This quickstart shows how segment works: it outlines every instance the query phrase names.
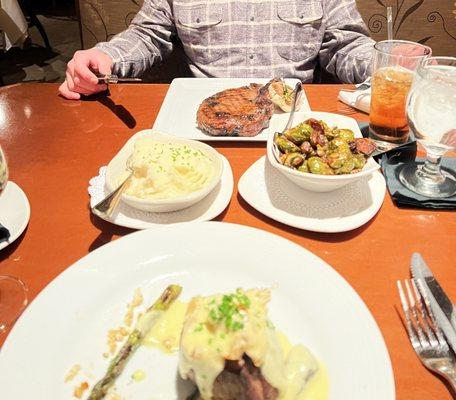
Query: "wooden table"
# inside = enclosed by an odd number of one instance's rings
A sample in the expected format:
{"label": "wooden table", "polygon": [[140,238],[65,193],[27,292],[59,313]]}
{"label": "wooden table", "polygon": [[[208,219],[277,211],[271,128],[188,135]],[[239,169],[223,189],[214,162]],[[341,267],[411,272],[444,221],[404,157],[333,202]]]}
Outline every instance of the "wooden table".
{"label": "wooden table", "polygon": [[[25,234],[12,245],[0,252],[0,274],[9,274],[22,278],[28,286],[30,299],[34,298],[49,282],[71,264],[97,247],[131,231],[91,217],[88,207],[87,187],[89,179],[97,174],[100,166],[105,165],[134,132],[151,127],[167,90],[168,85],[112,85],[111,97],[88,101],[67,101],[57,96],[57,84],[27,84],[0,88],[0,141],[9,159],[11,178],[24,189],[31,203],[31,219]],[[397,209],[387,195],[380,211],[369,223],[353,231],[339,234],[320,234],[294,229],[274,221],[258,213],[241,198],[235,188],[229,207],[217,220],[258,227],[289,239],[303,246],[330,264],[350,283],[363,299],[374,316],[384,336],[393,363],[398,399],[451,399],[450,393],[442,382],[423,368],[413,351],[397,313],[399,304],[395,284],[395,280],[407,277],[410,258],[413,251],[420,251],[450,294],[456,299],[455,246],[456,220],[452,212]],[[265,144],[247,144],[221,143],[214,146],[230,160],[236,184],[244,171],[265,152]],[[351,111],[335,99],[342,86],[333,85],[305,86],[311,107],[315,110],[349,114],[360,120],[367,121],[367,115]],[[5,338],[0,337],[0,346]]]}

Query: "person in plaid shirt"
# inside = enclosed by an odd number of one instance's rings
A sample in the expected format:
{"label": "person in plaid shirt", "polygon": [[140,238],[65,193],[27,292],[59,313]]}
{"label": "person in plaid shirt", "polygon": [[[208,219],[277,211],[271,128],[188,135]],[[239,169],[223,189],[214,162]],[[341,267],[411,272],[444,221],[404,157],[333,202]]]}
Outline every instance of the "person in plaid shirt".
{"label": "person in plaid shirt", "polygon": [[163,60],[172,50],[175,35],[181,40],[190,69],[196,77],[292,77],[311,83],[317,63],[342,82],[357,83],[365,80],[370,74],[370,63],[374,41],[368,37],[367,30],[356,7],[355,0],[145,0],[142,7],[127,30],[120,33],[107,42],[99,43],[92,49],[76,52],[72,60],[68,63],[66,79],[59,89],[63,96],[70,99],[79,99],[81,94],[88,95],[107,89],[105,85],[98,84],[94,73],[107,74],[113,73],[122,76],[139,76],[151,66]]}

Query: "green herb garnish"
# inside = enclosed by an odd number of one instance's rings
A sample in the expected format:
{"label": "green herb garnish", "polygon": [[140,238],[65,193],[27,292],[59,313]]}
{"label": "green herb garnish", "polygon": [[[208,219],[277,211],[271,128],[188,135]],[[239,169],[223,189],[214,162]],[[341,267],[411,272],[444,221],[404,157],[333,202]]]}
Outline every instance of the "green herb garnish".
{"label": "green herb garnish", "polygon": [[234,331],[240,330],[244,328],[242,311],[243,311],[250,307],[251,303],[250,299],[245,294],[241,289],[237,289],[234,294],[224,295],[220,304],[217,304],[215,300],[213,300],[209,303],[212,307],[209,312],[209,316],[213,323],[224,323],[227,329]]}

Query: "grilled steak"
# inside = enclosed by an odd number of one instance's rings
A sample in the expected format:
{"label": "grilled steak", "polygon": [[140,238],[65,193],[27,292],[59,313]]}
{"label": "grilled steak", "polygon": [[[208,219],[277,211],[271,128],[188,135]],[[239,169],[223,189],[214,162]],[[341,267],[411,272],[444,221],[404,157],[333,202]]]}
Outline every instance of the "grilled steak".
{"label": "grilled steak", "polygon": [[274,110],[274,105],[270,99],[268,91],[269,83],[265,85],[255,84],[253,83],[248,86],[230,89],[220,92],[204,100],[201,104],[197,112],[197,124],[200,129],[214,136],[245,136],[249,137],[257,135],[262,130],[267,127]]}
{"label": "grilled steak", "polygon": [[[262,375],[260,369],[253,364],[249,357],[245,356],[242,361],[226,361],[224,369],[215,380],[213,388],[213,400],[276,400],[278,397],[278,390],[269,384]],[[199,393],[195,393],[189,400],[201,400]]]}

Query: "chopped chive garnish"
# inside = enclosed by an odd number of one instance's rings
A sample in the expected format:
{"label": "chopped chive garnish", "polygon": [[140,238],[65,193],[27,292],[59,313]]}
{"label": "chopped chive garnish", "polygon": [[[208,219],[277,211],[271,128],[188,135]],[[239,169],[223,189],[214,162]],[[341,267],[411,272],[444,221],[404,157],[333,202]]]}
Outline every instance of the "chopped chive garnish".
{"label": "chopped chive garnish", "polygon": [[237,331],[244,328],[242,312],[249,308],[251,304],[250,300],[241,289],[237,289],[234,294],[226,295],[223,296],[220,304],[217,304],[215,300],[213,300],[209,303],[212,307],[209,312],[209,316],[212,321],[216,323],[224,322],[226,328],[233,331]]}

